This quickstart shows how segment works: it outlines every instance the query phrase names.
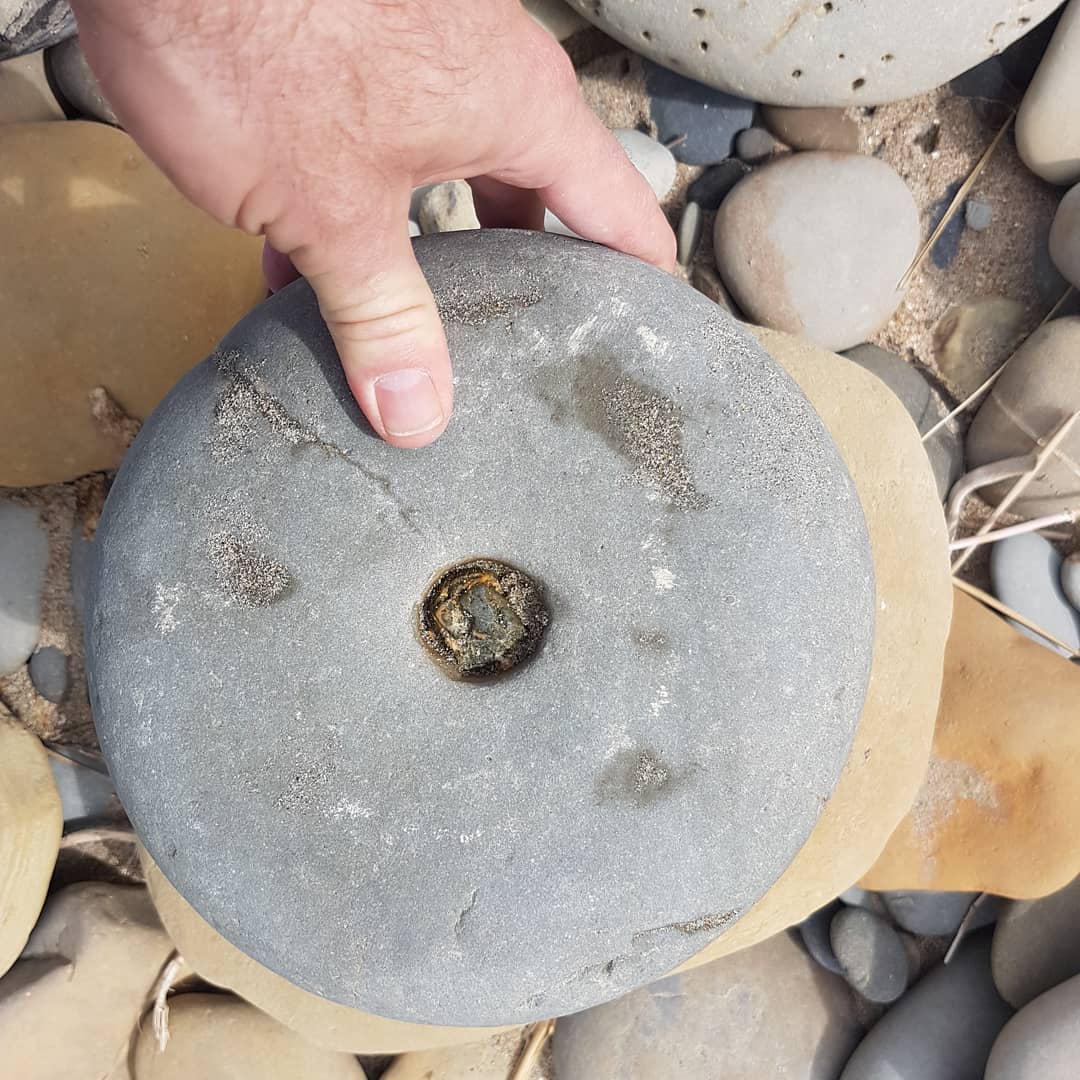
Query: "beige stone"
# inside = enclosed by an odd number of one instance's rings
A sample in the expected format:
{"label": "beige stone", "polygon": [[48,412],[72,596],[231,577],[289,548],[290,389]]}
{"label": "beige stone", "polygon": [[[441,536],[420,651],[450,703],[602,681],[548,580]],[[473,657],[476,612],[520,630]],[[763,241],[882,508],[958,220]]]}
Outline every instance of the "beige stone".
{"label": "beige stone", "polygon": [[1080,184],[1077,184],[1064,195],[1054,217],[1049,235],[1049,254],[1055,266],[1067,281],[1076,288],[1080,288]]}
{"label": "beige stone", "polygon": [[[1036,330],[1018,349],[980,407],[968,431],[965,445],[969,469],[1013,456],[1029,454],[1036,448],[1036,440],[1044,440],[1072,413],[1080,410],[1080,316],[1057,318]],[[1012,508],[1028,518],[1080,506],[1080,423],[1076,424]],[[983,489],[981,495],[993,504],[1001,500],[1013,485],[1010,481]]]}
{"label": "beige stone", "polygon": [[418,208],[418,221],[422,233],[426,234],[476,229],[480,228],[471,188],[465,180],[452,180],[433,185],[421,198]]}
{"label": "beige stone", "polygon": [[861,884],[873,890],[912,889],[985,891],[1014,898],[1037,898],[1062,887],[1080,871],[1080,840],[1076,837],[1080,811],[1080,668],[1026,637],[968,595],[957,593],[945,662],[945,676],[929,766],[916,801]]}
{"label": "beige stone", "polygon": [[1073,0],[1066,8],[1040,64],[1025,94],[1016,118],[1015,135],[1017,149],[1025,164],[1035,173],[1051,183],[1066,185],[1080,180],[1080,93],[1080,2]]}
{"label": "beige stone", "polygon": [[847,764],[810,838],[771,890],[729,930],[685,966],[693,966],[752,945],[805,918],[854,882],[873,862],[912,803],[925,770],[937,710],[943,655],[952,605],[946,548],[947,537],[933,475],[913,422],[895,396],[876,377],[847,360],[801,340],[775,331],[751,328],[761,342],[795,379],[827,425],[850,471],[866,515],[874,560],[878,607],[874,655],[865,705]]}
{"label": "beige stone", "polygon": [[[478,1043],[468,1045],[407,1053],[398,1058],[384,1075],[383,1080],[439,1080],[443,1078],[458,1080],[506,1080],[521,1051],[524,1039],[521,1031],[515,1030]],[[540,1069],[535,1067],[527,1080],[540,1080]]]}
{"label": "beige stone", "polygon": [[145,851],[139,849],[148,886],[164,925],[189,965],[206,981],[230,990],[323,1049],[364,1054],[384,1054],[426,1049],[483,1040],[506,1029],[454,1028],[405,1023],[368,1014],[319,997],[301,989],[257,962],[222,937],[179,895]]}
{"label": "beige stone", "polygon": [[860,135],[858,123],[845,109],[820,107],[802,108],[766,105],[762,109],[762,119],[770,131],[788,145],[799,150],[815,150],[853,153],[859,151]]}
{"label": "beige stone", "polygon": [[3,362],[0,366],[0,485],[44,485],[118,465],[124,441],[99,425],[91,411],[89,392],[102,385],[130,415],[143,419],[181,375],[208,355],[225,332],[264,296],[260,240],[221,226],[185,201],[124,133],[96,123],[70,122],[6,126],[0,144],[0,229],[5,241],[0,267],[0,324],[3,328]]}
{"label": "beige stone", "polygon": [[164,1049],[160,1048],[151,1024],[143,1024],[134,1046],[132,1080],[309,1080],[364,1080],[364,1070],[354,1056],[315,1047],[293,1031],[240,999],[222,994],[185,993],[170,999],[168,1023],[169,1038]]}
{"label": "beige stone", "polygon": [[38,122],[64,119],[64,115],[47,82],[42,51],[4,61],[0,65],[0,124]]}
{"label": "beige stone", "polygon": [[117,1080],[127,1077],[126,1056],[142,1014],[172,948],[144,888],[83,881],[52,895],[22,957],[0,983],[0,1075],[19,1080]]}
{"label": "beige stone", "polygon": [[934,344],[937,367],[952,393],[959,398],[965,398],[975,390],[1008,359],[1023,337],[1027,324],[1027,308],[1014,299],[997,296],[984,296],[950,308],[934,327]]}
{"label": "beige stone", "polygon": [[36,737],[24,728],[0,704],[0,977],[9,970],[26,944],[43,905],[57,855],[63,823],[61,803],[44,748]]}

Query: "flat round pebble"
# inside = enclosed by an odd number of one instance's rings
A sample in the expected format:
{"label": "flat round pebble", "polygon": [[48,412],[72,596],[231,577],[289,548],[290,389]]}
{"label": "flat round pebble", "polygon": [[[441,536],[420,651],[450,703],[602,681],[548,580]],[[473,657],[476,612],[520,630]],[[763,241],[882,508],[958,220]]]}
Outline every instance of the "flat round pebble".
{"label": "flat round pebble", "polygon": [[1049,235],[1049,255],[1055,266],[1070,285],[1080,289],[1080,184],[1076,184],[1064,195],[1055,214]]}
{"label": "flat round pebble", "polygon": [[[769,3],[751,3],[741,0],[569,0],[573,6],[612,37],[639,52],[692,77],[754,101],[793,106],[877,105],[930,91],[1003,49],[1052,13],[1061,0],[969,0],[944,6],[936,0],[915,0],[901,5],[892,0],[807,3],[803,0],[775,0]],[[1078,94],[1061,98],[1063,111]]]}
{"label": "flat round pebble", "polygon": [[49,553],[48,540],[35,509],[7,500],[0,499],[0,675],[10,674],[23,665],[33,652],[39,636],[41,609],[41,595]]}
{"label": "flat round pebble", "polygon": [[891,1003],[902,995],[908,982],[908,956],[902,939],[886,920],[870,911],[856,907],[844,907],[835,914],[830,926],[830,942],[835,956],[848,983],[867,1000],[877,1003]]}
{"label": "flat round pebble", "polygon": [[1060,579],[1063,593],[1075,610],[1080,611],[1080,553],[1074,552],[1065,559],[1062,564]]}
{"label": "flat round pebble", "polygon": [[61,701],[67,689],[68,683],[68,656],[61,650],[53,646],[47,646],[35,651],[29,661],[29,674],[35,689],[40,696],[55,704]]}
{"label": "flat round pebble", "polygon": [[821,108],[791,108],[780,106],[763,106],[762,117],[767,127],[786,144],[798,150],[827,151],[846,153],[856,153],[860,148],[860,134],[857,122],[845,109]]}
{"label": "flat round pebble", "polygon": [[[990,574],[994,595],[1004,603],[1076,649],[1080,647],[1080,616],[1069,602],[1062,589],[1061,578],[1062,557],[1049,541],[1033,532],[1004,539],[992,545],[990,556]],[[1013,623],[1019,631],[1038,643],[1067,655],[1064,651],[1021,625]]]}
{"label": "flat round pebble", "polygon": [[723,202],[715,218],[714,246],[718,270],[741,308],[757,323],[799,335],[836,352],[864,342],[886,323],[903,297],[896,286],[915,254],[919,240],[919,218],[911,193],[897,174],[885,163],[868,156],[810,152],[781,157],[759,168],[737,186]]}
{"label": "flat round pebble", "polygon": [[967,227],[976,232],[982,232],[989,228],[993,219],[993,209],[991,204],[983,199],[971,198],[966,201],[964,208],[964,220]]}
{"label": "flat round pebble", "polygon": [[979,894],[974,892],[926,891],[894,891],[881,892],[881,896],[892,919],[903,929],[912,934],[930,936],[950,936],[955,934],[972,904]]}
{"label": "flat round pebble", "polygon": [[703,231],[704,215],[702,209],[698,204],[691,201],[686,203],[678,225],[677,234],[677,259],[680,265],[687,266],[692,260]]}
{"label": "flat round pebble", "polygon": [[50,48],[45,55],[45,62],[51,84],[55,87],[59,99],[69,114],[76,117],[85,117],[117,126],[117,117],[105,97],[98,81],[87,61],[76,36]]}
{"label": "flat round pebble", "polygon": [[757,164],[767,159],[780,149],[781,145],[771,132],[763,128],[757,127],[752,127],[740,132],[736,137],[735,144],[735,153],[741,160],[750,164]]}
{"label": "flat round pebble", "polygon": [[835,974],[844,974],[833,949],[830,938],[830,929],[834,916],[843,909],[843,905],[836,901],[819,909],[798,925],[798,932],[801,940],[807,951],[822,968]]}
{"label": "flat round pebble", "polygon": [[1004,1028],[995,1043],[987,1065],[984,1080],[1076,1080],[1080,1058],[1080,975],[1067,981],[1048,991],[1023,1008]]}
{"label": "flat round pebble", "polygon": [[[653,266],[594,244],[520,230],[476,230],[417,240],[413,245],[442,314],[459,384],[454,426],[423,454],[402,454],[371,436],[349,392],[311,289],[298,281],[264,303],[173,391],[128,452],[101,519],[87,620],[91,698],[104,751],[123,803],[152,856],[194,908],[248,954],[307,990],[397,1020],[483,1026],[560,1014],[617,996],[689,959],[767,891],[805,842],[844,766],[865,695],[873,636],[874,587],[863,512],[838,452],[812,408],[774,359],[718,307]],[[498,558],[532,576],[552,599],[537,655],[500,679],[454,681],[417,638],[417,604],[442,569],[477,555]],[[779,618],[784,635],[816,642],[813,651],[774,650]],[[155,723],[141,719],[139,700],[155,701]],[[764,791],[772,792],[767,820],[755,815]],[[268,880],[264,857],[281,854]],[[710,821],[706,845],[694,828]]]}

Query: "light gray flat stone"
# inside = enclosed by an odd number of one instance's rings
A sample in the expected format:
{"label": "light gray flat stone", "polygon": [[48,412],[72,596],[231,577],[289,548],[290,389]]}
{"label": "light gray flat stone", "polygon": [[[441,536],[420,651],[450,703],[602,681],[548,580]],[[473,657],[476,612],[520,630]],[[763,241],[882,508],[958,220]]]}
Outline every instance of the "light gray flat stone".
{"label": "light gray flat stone", "polygon": [[1063,592],[1075,610],[1080,611],[1080,555],[1073,553],[1063,561],[1061,569],[1061,584]]}
{"label": "light gray flat stone", "polygon": [[0,675],[10,674],[23,665],[34,649],[40,632],[41,598],[49,552],[48,541],[36,510],[8,500],[0,499]]}
{"label": "light gray flat stone", "polygon": [[[732,319],[695,291],[642,262],[595,245],[539,233],[481,230],[416,240],[415,249],[442,311],[458,382],[455,421],[432,448],[402,452],[375,439],[352,400],[310,289],[297,282],[261,305],[161,404],[126,457],[102,516],[87,619],[91,696],[103,748],[123,803],[155,861],[198,912],[239,948],[304,988],[383,1016],[438,1024],[494,1025],[565,1013],[609,999],[671,969],[732,923],[770,887],[805,841],[844,766],[865,693],[873,631],[873,575],[861,507],[835,446],[793,381]],[[449,679],[417,638],[417,604],[445,566],[478,555],[504,559],[541,582],[550,619],[537,656],[503,678],[470,684]]]}
{"label": "light gray flat stone", "polygon": [[116,797],[115,789],[108,776],[59,756],[50,756],[49,762],[62,803],[65,825],[68,829],[77,828],[117,812],[120,805]]}

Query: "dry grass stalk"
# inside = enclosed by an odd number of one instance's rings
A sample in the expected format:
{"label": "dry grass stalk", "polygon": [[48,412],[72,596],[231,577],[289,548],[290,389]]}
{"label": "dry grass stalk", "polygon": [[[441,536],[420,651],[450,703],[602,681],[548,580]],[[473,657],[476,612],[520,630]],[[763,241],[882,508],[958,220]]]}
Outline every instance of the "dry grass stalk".
{"label": "dry grass stalk", "polygon": [[1080,652],[1064,641],[983,590],[960,578],[953,576],[954,586],[996,611],[1048,641],[1066,652],[1072,660],[1080,660]]}
{"label": "dry grass stalk", "polygon": [[533,1024],[530,1028],[520,1055],[509,1075],[507,1080],[527,1080],[546,1044],[554,1031],[556,1023],[555,1019],[550,1019]]}
{"label": "dry grass stalk", "polygon": [[1076,521],[1078,512],[1074,510],[1066,510],[1057,513],[1026,521],[992,532],[982,533],[952,541],[949,546],[951,551],[963,550],[988,543],[993,543],[1014,536],[1042,530],[1055,524],[1072,523]]}
{"label": "dry grass stalk", "polygon": [[168,1019],[169,1012],[168,994],[181,977],[185,962],[178,952],[174,951],[163,969],[154,992],[152,1012],[152,1027],[157,1043],[159,1053],[164,1053],[169,1040]]}
{"label": "dry grass stalk", "polygon": [[131,829],[101,827],[81,829],[63,836],[60,842],[60,848],[63,849],[92,843],[112,841],[131,843],[137,843],[137,838]]}

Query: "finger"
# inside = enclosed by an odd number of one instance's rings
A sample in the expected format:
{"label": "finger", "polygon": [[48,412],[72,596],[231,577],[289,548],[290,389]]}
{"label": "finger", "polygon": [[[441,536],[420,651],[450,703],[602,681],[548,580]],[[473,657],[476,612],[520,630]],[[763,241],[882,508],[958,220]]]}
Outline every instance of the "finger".
{"label": "finger", "polygon": [[263,246],[262,259],[262,270],[270,293],[275,293],[300,277],[289,257],[277,251],[267,240]]}
{"label": "finger", "polygon": [[488,176],[470,177],[468,183],[472,189],[477,217],[483,228],[508,228],[531,229],[539,231],[543,230],[545,208],[543,202],[534,190],[512,186]]}
{"label": "finger", "polygon": [[292,260],[314,289],[323,315],[339,354],[350,389],[377,433],[393,445],[410,448],[428,445],[442,433],[450,418],[453,401],[452,375],[445,337],[433,296],[416,261],[406,229],[385,228],[375,233],[341,237],[326,247],[293,251]]}

